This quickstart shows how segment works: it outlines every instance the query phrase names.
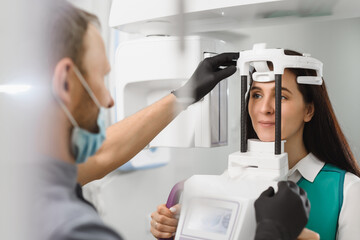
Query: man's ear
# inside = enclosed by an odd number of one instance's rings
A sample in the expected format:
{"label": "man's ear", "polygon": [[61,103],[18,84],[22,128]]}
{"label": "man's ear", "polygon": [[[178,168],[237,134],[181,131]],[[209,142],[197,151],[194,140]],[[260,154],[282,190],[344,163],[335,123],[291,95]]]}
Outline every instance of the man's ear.
{"label": "man's ear", "polygon": [[313,116],[314,116],[315,110],[314,103],[309,103],[311,104],[307,104],[306,107],[305,111],[304,122],[310,122]]}
{"label": "man's ear", "polygon": [[70,72],[71,69],[74,65],[73,61],[69,58],[63,58],[56,64],[53,77],[52,86],[54,93],[65,105],[69,105],[71,97],[70,96],[70,91],[71,85],[69,81],[70,80],[69,76]]}

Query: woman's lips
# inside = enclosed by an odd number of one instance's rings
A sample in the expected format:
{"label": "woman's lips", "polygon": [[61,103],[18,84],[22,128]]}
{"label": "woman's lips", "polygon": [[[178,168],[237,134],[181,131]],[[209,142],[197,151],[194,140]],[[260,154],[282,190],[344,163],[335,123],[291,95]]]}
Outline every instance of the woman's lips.
{"label": "woman's lips", "polygon": [[275,122],[269,121],[259,121],[259,124],[263,127],[271,127],[275,126]]}

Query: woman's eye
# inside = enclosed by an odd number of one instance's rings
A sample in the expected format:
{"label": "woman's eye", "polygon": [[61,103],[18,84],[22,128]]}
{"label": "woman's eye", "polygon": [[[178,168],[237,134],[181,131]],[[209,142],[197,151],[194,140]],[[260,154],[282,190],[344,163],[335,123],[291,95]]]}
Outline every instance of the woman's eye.
{"label": "woman's eye", "polygon": [[287,100],[287,97],[283,96],[281,96],[282,101],[283,100]]}
{"label": "woman's eye", "polygon": [[256,99],[261,98],[261,95],[256,93],[255,93],[251,95],[253,96],[252,97]]}

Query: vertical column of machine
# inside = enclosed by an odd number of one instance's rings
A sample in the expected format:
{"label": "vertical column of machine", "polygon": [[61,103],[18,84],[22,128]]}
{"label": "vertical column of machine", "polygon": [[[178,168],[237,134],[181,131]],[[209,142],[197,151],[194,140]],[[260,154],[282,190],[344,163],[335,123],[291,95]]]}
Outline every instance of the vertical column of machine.
{"label": "vertical column of machine", "polygon": [[245,97],[247,90],[247,76],[241,76],[241,99],[240,97],[241,104],[240,102],[241,108],[241,120],[240,118],[241,124],[241,133],[240,146],[241,152],[247,152],[247,142],[246,123],[247,119],[246,110],[246,101]]}
{"label": "vertical column of machine", "polygon": [[281,99],[282,101],[281,96],[282,75],[280,74],[276,74],[275,77],[275,154],[277,155],[281,154]]}

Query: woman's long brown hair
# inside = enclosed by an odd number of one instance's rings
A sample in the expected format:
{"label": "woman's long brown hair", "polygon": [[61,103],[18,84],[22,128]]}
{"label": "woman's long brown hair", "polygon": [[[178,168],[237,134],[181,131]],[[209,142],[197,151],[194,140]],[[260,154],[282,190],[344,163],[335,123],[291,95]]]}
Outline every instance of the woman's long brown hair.
{"label": "woman's long brown hair", "polygon": [[[298,84],[298,88],[302,95],[305,103],[307,104],[314,103],[315,112],[313,117],[310,122],[305,123],[303,135],[303,140],[307,151],[313,153],[317,158],[326,163],[330,163],[338,167],[354,174],[360,177],[360,169],[346,139],[341,129],[336,117],[326,89],[325,80],[322,85]],[[288,69],[297,76],[316,76],[316,72],[314,70],[304,69],[290,68]],[[247,138],[258,138],[256,133],[253,128],[249,114],[247,114]],[[291,50],[285,50],[285,55],[296,55],[303,56],[299,53]],[[250,93],[247,98],[247,104],[249,101]]]}

